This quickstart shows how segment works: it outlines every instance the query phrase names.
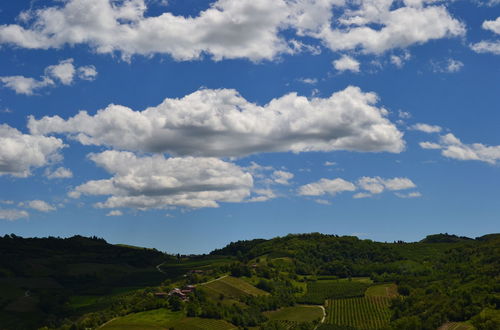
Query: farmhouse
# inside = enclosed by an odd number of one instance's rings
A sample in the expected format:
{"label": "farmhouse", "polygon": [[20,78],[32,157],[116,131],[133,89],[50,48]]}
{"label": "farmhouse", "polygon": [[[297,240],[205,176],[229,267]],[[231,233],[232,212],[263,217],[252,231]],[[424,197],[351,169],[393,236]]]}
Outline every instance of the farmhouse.
{"label": "farmhouse", "polygon": [[184,286],[182,289],[176,288],[172,289],[168,294],[168,296],[177,296],[183,300],[187,300],[189,299],[188,294],[194,292],[195,288],[195,286],[193,285],[186,285],[188,286]]}
{"label": "farmhouse", "polygon": [[183,300],[187,300],[187,295],[184,293],[179,288],[175,288],[169,292],[168,295],[169,296],[176,296],[182,299]]}

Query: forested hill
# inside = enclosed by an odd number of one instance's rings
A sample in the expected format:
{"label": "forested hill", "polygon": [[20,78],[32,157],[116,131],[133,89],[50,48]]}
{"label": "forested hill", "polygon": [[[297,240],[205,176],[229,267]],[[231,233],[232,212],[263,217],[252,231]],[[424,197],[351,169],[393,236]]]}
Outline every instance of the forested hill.
{"label": "forested hill", "polygon": [[480,247],[487,242],[500,242],[500,234],[490,234],[474,239],[466,237],[447,234],[440,234],[430,235],[418,242],[408,243],[401,241],[390,243],[375,242],[370,240],[363,240],[353,236],[328,235],[317,233],[309,234],[292,234],[267,240],[259,239],[233,242],[223,248],[212,251],[211,255],[228,255],[237,257],[242,260],[249,260],[261,256],[291,258],[296,272],[300,274],[335,274],[341,276],[368,276],[382,267],[386,271],[394,271],[412,262],[436,261],[446,256],[450,249],[458,249],[464,247]]}
{"label": "forested hill", "polygon": [[[39,271],[43,273],[42,268],[54,274],[66,265],[82,262],[89,263],[93,262],[128,265],[134,267],[143,267],[155,265],[170,256],[154,249],[137,248],[108,244],[103,238],[76,236],[68,238],[57,238],[53,237],[43,238],[23,238],[13,234],[0,237],[0,249],[2,256],[0,263],[0,276],[6,277],[5,272],[14,271],[18,276],[23,275],[32,276],[33,272]],[[30,266],[34,269],[25,268]]]}
{"label": "forested hill", "polygon": [[102,238],[75,236],[68,238],[23,238],[12,234],[0,237],[0,287],[7,286],[34,289],[40,287],[49,289],[63,287],[74,292],[89,292],[98,293],[110,291],[113,287],[128,285],[150,285],[155,284],[162,279],[155,267],[159,263],[176,258],[162,252],[152,249],[128,247],[109,244]]}
{"label": "forested hill", "polygon": [[213,255],[230,255],[238,257],[242,262],[258,260],[269,257],[288,262],[275,262],[274,266],[291,273],[324,275],[344,277],[368,276],[376,282],[392,282],[397,284],[399,294],[407,299],[395,300],[391,306],[392,314],[391,326],[395,329],[435,329],[449,320],[458,321],[472,320],[478,329],[498,329],[500,325],[500,234],[491,234],[473,239],[446,234],[429,235],[419,242],[409,243],[402,242],[384,243],[347,236],[315,234],[295,234],[268,240],[241,241],[232,243],[221,249],[213,251]]}

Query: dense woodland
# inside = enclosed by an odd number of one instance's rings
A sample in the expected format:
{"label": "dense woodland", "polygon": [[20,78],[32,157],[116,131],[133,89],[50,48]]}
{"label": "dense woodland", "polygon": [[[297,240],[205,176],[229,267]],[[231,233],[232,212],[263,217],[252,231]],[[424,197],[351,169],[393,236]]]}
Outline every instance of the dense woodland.
{"label": "dense woodland", "polygon": [[[397,291],[385,300],[387,321],[381,328],[394,329],[436,329],[448,322],[464,322],[478,329],[500,329],[500,234],[491,234],[474,239],[445,234],[432,235],[416,243],[395,242],[383,243],[351,237],[313,233],[286,236],[267,240],[259,239],[232,243],[207,255],[195,256],[170,255],[156,250],[106,243],[103,239],[77,236],[69,238],[23,238],[9,234],[0,239],[0,320],[0,329],[77,329],[96,328],[115,318],[140,312],[168,310],[193,320],[214,319],[239,328],[284,329],[356,329],[349,326],[335,324],[335,318],[328,316],[333,322],[320,323],[320,319],[294,323],[272,320],[272,311],[283,310],[299,304],[322,306],[329,298],[334,304],[339,298],[365,305],[363,298],[368,288],[376,284],[390,283]],[[189,285],[197,285],[197,289],[185,300],[175,296],[158,297],[158,293]]]}

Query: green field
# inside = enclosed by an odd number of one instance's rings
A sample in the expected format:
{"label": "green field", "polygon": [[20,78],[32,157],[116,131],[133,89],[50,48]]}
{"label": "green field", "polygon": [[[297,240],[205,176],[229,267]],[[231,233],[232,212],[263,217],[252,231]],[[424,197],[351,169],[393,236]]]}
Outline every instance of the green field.
{"label": "green field", "polygon": [[356,282],[368,284],[373,284],[373,280],[369,277],[353,277],[351,278],[342,278],[338,280],[341,282]]}
{"label": "green field", "polygon": [[105,330],[134,329],[140,330],[141,329],[149,330],[166,329],[168,324],[182,318],[183,316],[182,312],[174,312],[164,309],[155,310],[131,314],[126,316],[115,319],[98,328]]}
{"label": "green field", "polygon": [[280,320],[298,322],[311,322],[315,320],[323,318],[323,312],[321,308],[317,306],[299,306],[288,307],[282,308],[276,311],[267,312],[263,313],[271,320]]}
{"label": "green field", "polygon": [[307,283],[307,293],[303,296],[298,298],[298,301],[304,303],[322,305],[326,299],[348,298],[364,296],[365,291],[369,287],[368,283],[357,281],[333,280],[319,280],[317,281],[312,281]]}
{"label": "green field", "polygon": [[216,280],[202,285],[218,295],[222,294],[227,298],[238,298],[247,295],[268,295],[268,293],[253,286],[247,282],[243,280],[229,276]]}
{"label": "green field", "polygon": [[326,323],[341,326],[349,326],[361,329],[380,329],[388,325],[390,320],[390,315],[389,305],[390,299],[382,297],[356,297],[358,298],[336,299],[327,301],[327,314]]}
{"label": "green field", "polygon": [[166,329],[183,330],[225,330],[238,329],[234,325],[222,320],[211,319],[197,318],[183,318],[176,321],[170,322],[166,325]]}
{"label": "green field", "polygon": [[381,297],[394,298],[398,296],[397,287],[397,285],[392,283],[393,284],[384,284],[374,285],[368,288],[365,293],[365,296],[370,297]]}

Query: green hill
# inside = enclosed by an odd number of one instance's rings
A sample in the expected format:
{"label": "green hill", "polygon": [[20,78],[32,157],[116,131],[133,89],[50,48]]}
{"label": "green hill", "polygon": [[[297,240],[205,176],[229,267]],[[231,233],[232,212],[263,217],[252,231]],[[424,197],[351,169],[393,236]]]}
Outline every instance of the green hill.
{"label": "green hill", "polygon": [[[95,329],[104,324],[106,328],[201,328],[324,329],[374,329],[381,327],[392,329],[436,329],[444,325],[466,324],[481,329],[500,329],[500,234],[491,234],[473,239],[447,234],[429,235],[420,242],[408,243],[402,242],[384,243],[352,237],[313,233],[288,235],[267,240],[262,239],[234,242],[207,255],[193,256],[172,256],[156,250],[124,245],[112,245],[99,238],[76,236],[69,238],[23,238],[10,234],[0,238],[0,329]],[[327,314],[323,324],[308,314],[320,312],[323,305]],[[302,308],[296,303],[313,304]]]}

